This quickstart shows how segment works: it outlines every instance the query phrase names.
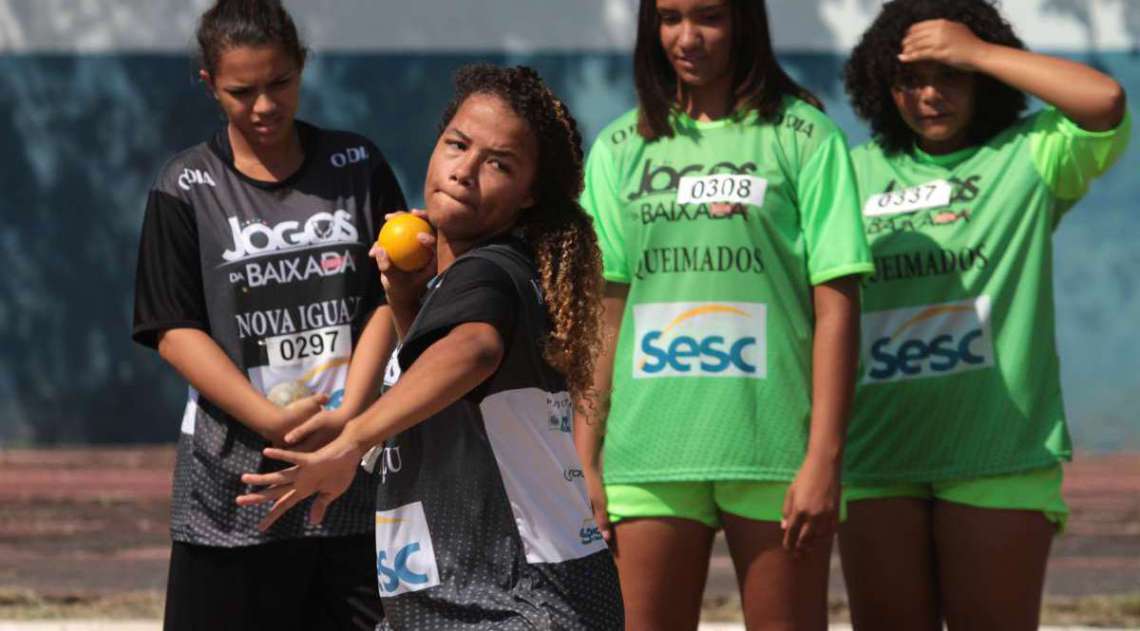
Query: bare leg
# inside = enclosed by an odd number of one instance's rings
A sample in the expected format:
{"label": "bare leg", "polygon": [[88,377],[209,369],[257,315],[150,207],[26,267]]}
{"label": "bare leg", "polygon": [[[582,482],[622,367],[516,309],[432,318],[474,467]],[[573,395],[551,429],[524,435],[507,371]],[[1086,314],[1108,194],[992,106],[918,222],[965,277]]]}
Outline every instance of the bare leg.
{"label": "bare leg", "polygon": [[642,518],[619,521],[615,527],[615,555],[624,602],[627,631],[692,631],[697,629],[713,539],[715,531],[700,522],[678,518]]}
{"label": "bare leg", "polygon": [[1038,628],[1043,586],[1047,559],[1056,528],[1040,511],[990,509],[940,501],[934,505],[934,538],[937,546],[942,599],[948,626],[951,631],[965,631],[997,629],[1004,631],[1030,631]]}
{"label": "bare leg", "polygon": [[745,624],[749,630],[780,631],[821,631],[827,629],[827,595],[831,542],[818,542],[802,559],[796,559],[782,547],[783,532],[778,523],[754,520],[722,512],[727,543],[734,563],[740,587]]}
{"label": "bare leg", "polygon": [[938,631],[942,630],[932,526],[932,502],[909,497],[849,501],[847,519],[839,528],[840,551],[853,625],[856,630],[911,631]]}

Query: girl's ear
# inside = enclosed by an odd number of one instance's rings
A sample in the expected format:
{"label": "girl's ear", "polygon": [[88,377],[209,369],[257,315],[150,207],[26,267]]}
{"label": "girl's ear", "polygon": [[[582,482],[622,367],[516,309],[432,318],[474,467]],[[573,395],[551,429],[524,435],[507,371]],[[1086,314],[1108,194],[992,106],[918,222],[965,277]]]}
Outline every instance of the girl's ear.
{"label": "girl's ear", "polygon": [[209,93],[213,98],[217,99],[216,90],[211,76],[205,68],[200,69],[198,74],[199,78],[205,85]]}

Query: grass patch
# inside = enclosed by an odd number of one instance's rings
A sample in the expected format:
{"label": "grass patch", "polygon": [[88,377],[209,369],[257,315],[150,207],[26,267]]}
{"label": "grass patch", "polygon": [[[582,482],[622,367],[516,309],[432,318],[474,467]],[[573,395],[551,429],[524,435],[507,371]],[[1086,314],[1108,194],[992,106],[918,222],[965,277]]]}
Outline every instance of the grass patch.
{"label": "grass patch", "polygon": [[1042,613],[1042,623],[1050,625],[1074,625],[1105,626],[1129,628],[1140,628],[1140,593],[1123,595],[1102,595],[1078,597],[1050,597],[1045,600]]}
{"label": "grass patch", "polygon": [[11,589],[0,589],[0,619],[9,620],[58,619],[97,619],[108,620],[131,619],[161,619],[164,605],[164,593],[157,590],[108,594],[67,594],[49,595],[39,594],[31,590]]}
{"label": "grass patch", "polygon": [[[1098,627],[1140,628],[1140,592],[1134,594],[1073,597],[1050,596],[1046,598],[1042,609],[1041,624],[1051,626],[1068,626],[1072,625]],[[743,620],[739,597],[735,595],[707,598],[703,602],[701,619],[705,622],[739,622]],[[851,620],[845,599],[834,598],[829,601],[829,620],[834,623],[845,623]]]}
{"label": "grass patch", "polygon": [[[108,594],[67,594],[49,595],[39,594],[31,590],[0,588],[0,620],[89,619],[116,620],[137,619],[162,619],[164,595],[161,590],[154,590]],[[1140,592],[1126,595],[1070,597],[1049,597],[1045,599],[1042,614],[1042,624],[1059,626],[1070,625],[1140,628]],[[738,595],[728,597],[706,598],[702,607],[702,620],[708,622],[741,622],[742,616]],[[846,602],[840,598],[829,601],[829,617],[832,622],[848,622],[849,618]]]}
{"label": "grass patch", "polygon": [[[736,593],[729,596],[706,597],[702,602],[701,622],[744,622],[740,604],[740,599]],[[828,604],[829,621],[833,623],[848,623],[850,619],[846,601],[839,598],[832,598]]]}

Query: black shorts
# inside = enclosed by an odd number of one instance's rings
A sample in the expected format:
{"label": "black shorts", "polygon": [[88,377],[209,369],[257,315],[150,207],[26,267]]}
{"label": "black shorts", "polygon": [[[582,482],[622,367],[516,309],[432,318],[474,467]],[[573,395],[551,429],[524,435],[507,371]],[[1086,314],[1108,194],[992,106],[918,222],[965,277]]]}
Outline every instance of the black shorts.
{"label": "black shorts", "polygon": [[165,631],[344,630],[372,630],[383,616],[377,585],[375,545],[371,534],[341,537],[297,539],[247,547],[227,548],[173,542],[167,589],[164,626]]}

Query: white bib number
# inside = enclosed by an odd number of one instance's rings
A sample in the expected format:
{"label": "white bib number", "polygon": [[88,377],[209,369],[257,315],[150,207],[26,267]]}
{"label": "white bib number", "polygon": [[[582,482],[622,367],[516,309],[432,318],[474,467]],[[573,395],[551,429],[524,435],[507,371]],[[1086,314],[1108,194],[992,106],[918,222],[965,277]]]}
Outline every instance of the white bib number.
{"label": "white bib number", "polygon": [[694,203],[738,203],[762,206],[767,183],[764,178],[748,175],[718,174],[719,175],[687,176],[680,178],[676,202],[683,204]]}
{"label": "white bib number", "polygon": [[274,368],[304,364],[315,359],[325,359],[351,356],[351,336],[348,324],[306,331],[302,333],[265,338],[269,365]]}
{"label": "white bib number", "polygon": [[924,209],[943,207],[949,205],[952,193],[952,186],[947,180],[936,180],[924,184],[908,188],[875,195],[871,197],[866,201],[863,211],[865,216],[879,216],[906,213]]}

